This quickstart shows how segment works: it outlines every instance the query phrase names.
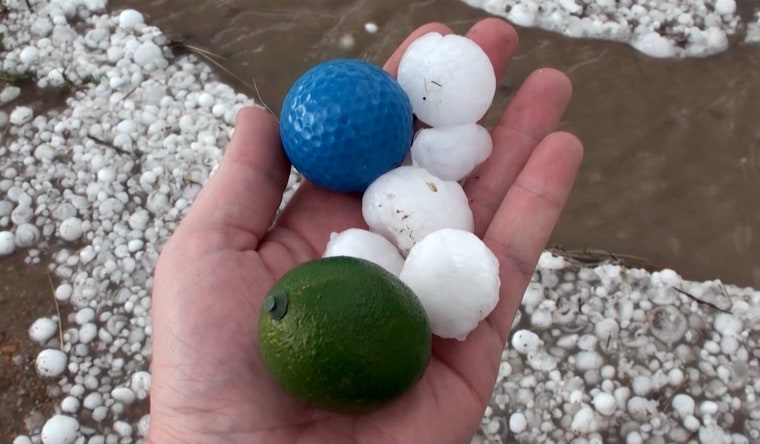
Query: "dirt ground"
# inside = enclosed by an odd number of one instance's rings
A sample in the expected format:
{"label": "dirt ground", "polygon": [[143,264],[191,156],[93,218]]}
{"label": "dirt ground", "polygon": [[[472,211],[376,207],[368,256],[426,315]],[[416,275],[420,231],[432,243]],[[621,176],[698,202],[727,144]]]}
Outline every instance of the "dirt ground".
{"label": "dirt ground", "polygon": [[56,312],[54,295],[50,285],[47,258],[42,258],[40,264],[31,266],[24,263],[25,252],[18,252],[11,256],[0,259],[0,346],[0,442],[11,442],[18,434],[40,429],[48,417],[52,414],[56,401],[49,396],[48,386],[57,384],[40,379],[35,370],[35,357],[42,347],[30,341],[28,331],[31,324],[36,319]]}

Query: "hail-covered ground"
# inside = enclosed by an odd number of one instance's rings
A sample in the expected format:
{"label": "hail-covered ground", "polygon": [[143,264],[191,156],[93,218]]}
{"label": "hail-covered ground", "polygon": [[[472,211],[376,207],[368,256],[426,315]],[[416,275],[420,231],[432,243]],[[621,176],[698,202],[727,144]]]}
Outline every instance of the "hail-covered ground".
{"label": "hail-covered ground", "polygon": [[[29,326],[29,338],[41,345],[36,367],[40,378],[56,383],[58,404],[54,415],[13,442],[74,443],[139,442],[150,420],[145,407],[150,387],[152,270],[161,248],[216,165],[230,136],[237,109],[254,101],[217,81],[209,68],[191,55],[174,56],[166,37],[135,11],[106,13],[106,0],[61,0],[39,1],[6,0],[0,30],[3,79],[32,74],[39,87],[65,88],[72,92],[64,107],[40,113],[18,104],[19,86],[0,86],[0,102],[10,104],[0,115],[0,255],[21,251],[32,264],[51,254],[50,269],[57,284],[53,295],[69,315],[60,320],[54,311]],[[475,442],[760,442],[760,291],[712,282],[687,282],[670,270],[651,273],[610,264],[584,268],[545,252],[524,299],[510,344],[505,350],[494,394]],[[627,35],[634,46],[654,55],[700,55],[725,49],[725,38],[738,26],[734,2],[578,2],[562,0],[555,2],[519,2],[506,16],[516,23],[534,26],[563,25],[562,33],[603,38]],[[760,40],[758,23],[746,24],[747,40]],[[480,2],[492,12],[513,2]],[[299,181],[294,173],[283,200],[287,201]]]}

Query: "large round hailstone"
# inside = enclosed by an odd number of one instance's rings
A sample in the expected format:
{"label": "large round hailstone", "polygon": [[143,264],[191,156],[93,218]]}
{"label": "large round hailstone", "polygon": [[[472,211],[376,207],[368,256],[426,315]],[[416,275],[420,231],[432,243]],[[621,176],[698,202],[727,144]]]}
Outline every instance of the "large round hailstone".
{"label": "large round hailstone", "polygon": [[433,32],[424,35],[412,42],[401,58],[397,78],[398,82],[410,98],[413,112],[420,120],[431,126],[446,126],[477,122],[484,116],[492,102],[496,87],[496,79],[493,67],[487,55],[477,43],[463,36],[452,34],[444,36],[439,33]]}
{"label": "large round hailstone", "polygon": [[431,173],[445,180],[458,181],[468,176],[475,168],[489,157],[492,151],[493,145],[490,133],[483,127],[477,124],[469,124],[441,127],[425,128],[417,132],[411,148],[412,165],[424,168]]}
{"label": "large round hailstone", "polygon": [[411,166],[401,166],[381,176],[368,187],[362,197],[362,210],[365,221],[371,230],[382,235],[388,239],[398,248],[402,255],[406,255],[413,246],[429,234],[443,228],[454,228],[473,232],[473,215],[463,188],[456,182],[442,180],[424,169]]}
{"label": "large round hailstone", "polygon": [[63,351],[56,349],[45,349],[40,351],[36,359],[36,368],[39,375],[45,377],[56,377],[62,374],[66,368],[67,360],[67,355]]}
{"label": "large round hailstone", "polygon": [[492,311],[498,302],[500,285],[498,260],[484,242],[471,232],[453,229],[441,229],[430,234],[411,249],[400,274],[400,279],[412,289],[422,302],[430,321],[432,333],[440,337],[462,340]]}
{"label": "large round hailstone", "polygon": [[394,245],[387,239],[381,235],[367,230],[355,228],[351,228],[338,233],[331,233],[329,241],[327,242],[323,257],[344,256],[354,257],[367,260],[379,265],[395,275],[398,276],[403,265],[404,259]]}
{"label": "large round hailstone", "polygon": [[40,438],[43,444],[71,444],[76,440],[79,429],[79,423],[75,418],[64,415],[55,415],[47,420],[42,429]]}

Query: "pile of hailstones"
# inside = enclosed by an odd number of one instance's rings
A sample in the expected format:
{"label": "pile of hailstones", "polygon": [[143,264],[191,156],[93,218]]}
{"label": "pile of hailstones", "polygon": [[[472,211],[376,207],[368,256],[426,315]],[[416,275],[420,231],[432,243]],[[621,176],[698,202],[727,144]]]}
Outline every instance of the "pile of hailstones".
{"label": "pile of hailstones", "polygon": [[427,313],[433,334],[443,338],[464,339],[493,309],[498,301],[500,284],[498,259],[474,233],[473,215],[460,182],[492,154],[492,142],[489,132],[477,123],[485,115],[494,97],[496,84],[495,74],[488,56],[473,40],[454,34],[428,33],[411,43],[400,62],[397,81],[410,99],[413,113],[429,127],[417,131],[411,146],[411,165],[402,165],[380,176],[365,191],[362,198],[362,213],[369,230],[354,228],[331,234],[323,256],[352,256],[375,262],[396,275],[416,293]]}

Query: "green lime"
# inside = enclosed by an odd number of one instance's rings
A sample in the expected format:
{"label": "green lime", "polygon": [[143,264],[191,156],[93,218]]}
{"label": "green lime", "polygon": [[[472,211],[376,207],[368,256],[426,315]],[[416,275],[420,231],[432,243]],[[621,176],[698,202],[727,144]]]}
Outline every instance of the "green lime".
{"label": "green lime", "polygon": [[311,406],[344,413],[362,413],[378,408],[408,391],[421,377],[430,358],[432,337],[428,320],[422,305],[412,290],[391,273],[369,261],[347,257],[329,257],[300,264],[280,278],[265,296],[259,322],[259,349],[265,365],[278,384],[294,397]]}

